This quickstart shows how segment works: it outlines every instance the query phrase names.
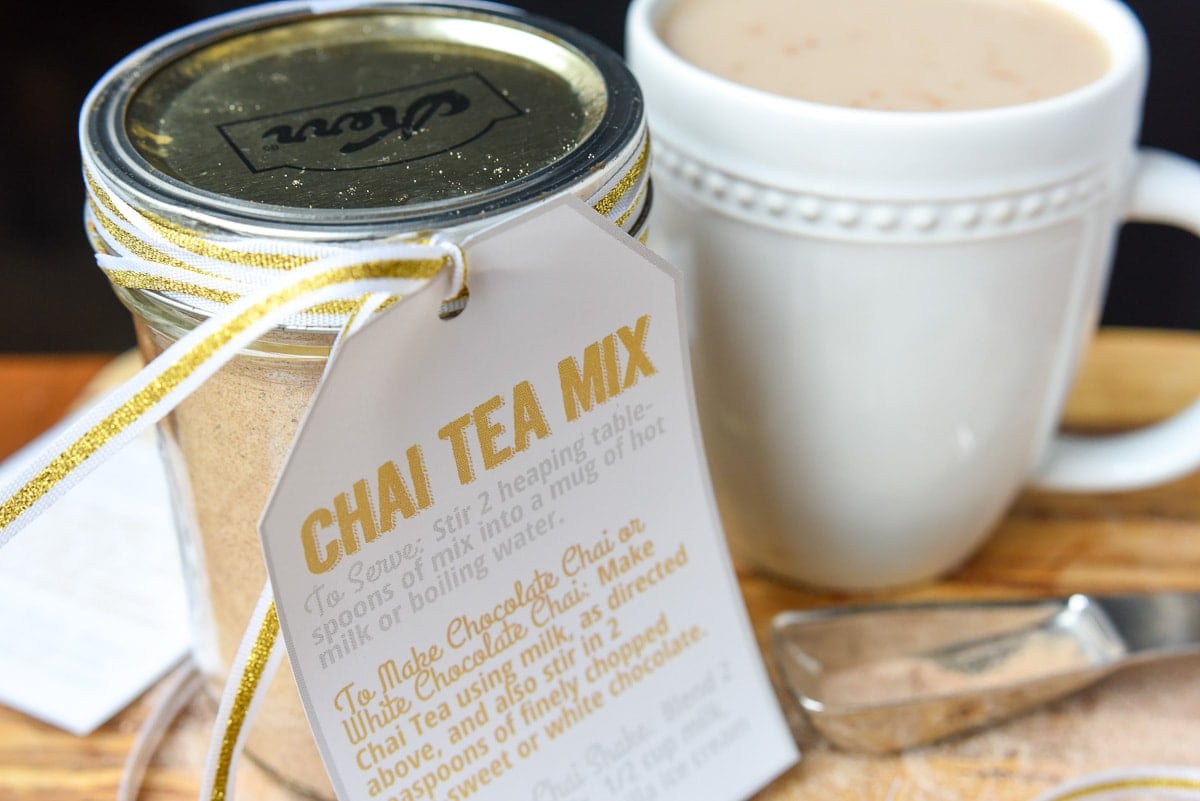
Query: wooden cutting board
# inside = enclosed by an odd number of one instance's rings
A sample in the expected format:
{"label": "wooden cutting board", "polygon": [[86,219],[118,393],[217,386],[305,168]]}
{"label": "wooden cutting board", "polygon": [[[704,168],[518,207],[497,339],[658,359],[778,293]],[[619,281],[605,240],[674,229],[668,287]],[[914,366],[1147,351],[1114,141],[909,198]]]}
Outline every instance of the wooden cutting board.
{"label": "wooden cutting board", "polygon": [[[835,750],[815,736],[801,716],[792,716],[803,754],[801,762],[757,796],[757,801],[858,798],[886,801],[962,799],[1029,800],[1069,779],[1116,767],[1173,764],[1200,767],[1200,657],[1182,657],[1172,661],[1128,669],[1080,693],[998,726],[936,745],[887,756],[856,755]],[[934,584],[868,597],[811,592],[743,571],[740,586],[762,645],[775,612],[855,602],[904,602],[940,599],[1023,598],[1065,594],[1200,589],[1200,471],[1170,484],[1138,492],[1075,496],[1031,492],[1022,496],[981,552],[958,572]],[[1160,418],[1200,395],[1200,334],[1115,329],[1100,333],[1068,408],[1068,425],[1075,430],[1114,431]],[[78,739],[0,706],[0,801],[96,801],[113,798],[139,723],[157,700],[153,691],[90,737]],[[10,451],[52,422],[105,363],[105,358],[86,357],[0,357],[0,446]],[[194,800],[212,714],[210,702],[198,698],[187,709],[156,756],[139,797],[145,801]],[[250,764],[240,774],[240,797],[250,801],[294,798]],[[795,713],[785,694],[780,703]]]}

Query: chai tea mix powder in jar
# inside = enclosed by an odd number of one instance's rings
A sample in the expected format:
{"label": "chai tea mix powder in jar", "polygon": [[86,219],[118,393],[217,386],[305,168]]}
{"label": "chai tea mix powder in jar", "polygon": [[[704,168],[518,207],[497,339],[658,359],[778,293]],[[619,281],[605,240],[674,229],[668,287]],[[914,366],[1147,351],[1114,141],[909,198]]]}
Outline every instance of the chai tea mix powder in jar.
{"label": "chai tea mix powder in jar", "polygon": [[[140,349],[149,360],[203,321],[221,314],[229,299],[219,291],[184,287],[191,256],[229,260],[269,275],[304,261],[307,253],[438,234],[454,241],[567,192],[579,196],[631,235],[640,235],[649,206],[648,146],[640,92],[621,59],[598,41],[552,21],[493,4],[379,2],[318,11],[309,3],[265,4],[207,20],[166,36],[127,57],[98,83],[83,107],[79,131],[90,201],[89,232],[101,259],[119,249],[163,268],[152,281],[109,270],[116,293],[132,312]],[[327,304],[294,316],[233,358],[177,406],[158,428],[178,522],[194,622],[194,655],[214,696],[220,696],[266,576],[256,525],[345,318],[345,309]],[[315,796],[333,796],[289,670],[282,670],[268,690],[247,743],[247,753],[290,786]]]}

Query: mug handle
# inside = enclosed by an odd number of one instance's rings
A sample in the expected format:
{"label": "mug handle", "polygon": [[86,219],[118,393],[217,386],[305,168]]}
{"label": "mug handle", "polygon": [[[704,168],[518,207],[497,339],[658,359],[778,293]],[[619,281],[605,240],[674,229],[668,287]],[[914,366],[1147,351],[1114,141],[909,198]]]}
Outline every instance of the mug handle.
{"label": "mug handle", "polygon": [[[1030,483],[1040,489],[1073,492],[1131,490],[1168,482],[1200,467],[1200,403],[1199,399],[1175,415],[1155,424],[1120,434],[1099,436],[1056,435]],[[1171,224],[1200,236],[1200,164],[1171,153],[1148,149],[1140,152],[1127,215],[1127,221]]]}

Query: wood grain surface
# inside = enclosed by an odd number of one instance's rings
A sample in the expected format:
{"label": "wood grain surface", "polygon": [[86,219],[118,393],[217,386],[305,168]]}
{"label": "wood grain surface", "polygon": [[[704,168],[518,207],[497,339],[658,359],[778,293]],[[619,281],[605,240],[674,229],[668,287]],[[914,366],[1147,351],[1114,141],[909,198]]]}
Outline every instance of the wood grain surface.
{"label": "wood grain surface", "polygon": [[[814,734],[783,692],[779,699],[788,711],[804,755],[801,762],[755,797],[759,801],[856,798],[896,801],[935,799],[1031,799],[1067,779],[1114,767],[1171,764],[1200,766],[1200,656],[1129,668],[1082,692],[996,726],[934,745],[883,757],[834,750]],[[789,586],[743,571],[739,573],[744,599],[764,649],[771,619],[777,612],[860,602],[885,603],[940,599],[1026,598],[1081,592],[1200,590],[1200,477],[1199,473],[1145,491],[1079,496],[1033,492],[1023,493],[982,550],[960,570],[938,582],[872,596],[836,595]],[[1081,432],[1119,431],[1159,419],[1200,396],[1200,333],[1110,329],[1099,333],[1068,406],[1065,427]],[[139,724],[156,702],[157,687],[90,737],[79,739],[0,706],[0,801],[89,801],[113,798]],[[105,364],[106,357],[7,357],[0,357],[0,456],[12,451],[61,416]],[[139,797],[145,801],[194,799],[213,709],[207,699],[197,698],[179,719],[148,771]],[[249,764],[239,778],[239,796],[248,801],[270,801],[291,796]]]}

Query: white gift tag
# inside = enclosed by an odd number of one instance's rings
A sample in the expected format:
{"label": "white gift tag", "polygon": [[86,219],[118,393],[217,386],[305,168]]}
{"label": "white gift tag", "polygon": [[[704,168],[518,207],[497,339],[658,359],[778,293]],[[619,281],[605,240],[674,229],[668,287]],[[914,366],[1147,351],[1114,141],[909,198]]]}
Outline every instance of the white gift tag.
{"label": "white gift tag", "polygon": [[795,761],[797,754],[765,673],[718,524],[692,406],[675,271],[576,200],[564,198],[484,234],[466,246],[471,297],[463,315],[444,322],[437,314],[446,286],[440,281],[387,311],[346,342],[313,404],[263,521],[262,537],[285,641],[317,741],[340,799],[587,799],[743,799]]}

